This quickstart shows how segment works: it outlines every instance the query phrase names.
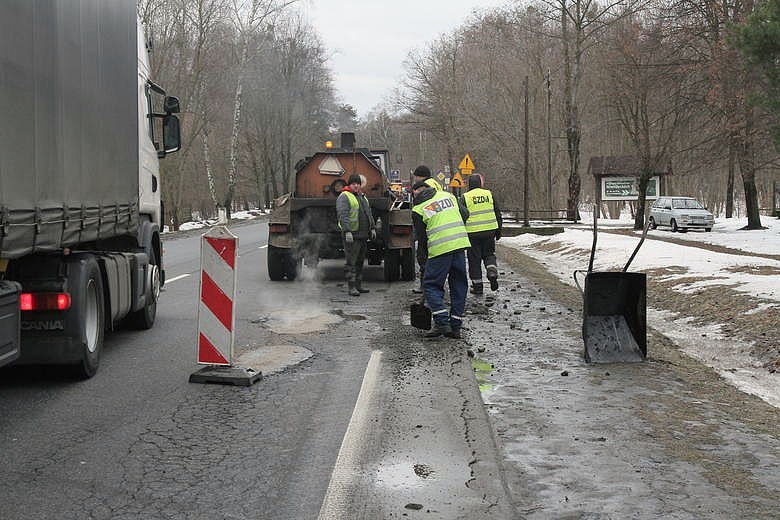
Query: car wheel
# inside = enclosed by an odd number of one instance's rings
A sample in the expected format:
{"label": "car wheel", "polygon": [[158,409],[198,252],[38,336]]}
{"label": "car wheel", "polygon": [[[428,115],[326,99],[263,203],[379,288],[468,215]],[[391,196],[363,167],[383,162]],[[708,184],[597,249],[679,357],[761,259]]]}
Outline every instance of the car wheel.
{"label": "car wheel", "polygon": [[651,217],[649,218],[650,228],[653,229],[657,229],[658,226],[657,225],[653,217]]}
{"label": "car wheel", "polygon": [[671,224],[672,232],[678,232],[679,230],[678,226],[675,219],[671,219],[670,226]]}

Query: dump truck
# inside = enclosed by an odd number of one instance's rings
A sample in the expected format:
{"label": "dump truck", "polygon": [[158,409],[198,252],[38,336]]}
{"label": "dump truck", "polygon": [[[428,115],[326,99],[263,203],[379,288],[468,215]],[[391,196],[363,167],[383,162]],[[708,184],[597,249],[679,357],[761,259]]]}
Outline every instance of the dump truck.
{"label": "dump truck", "polygon": [[369,241],[366,258],[369,265],[383,265],[384,280],[389,281],[414,280],[416,267],[411,209],[411,201],[408,195],[392,190],[388,175],[390,165],[388,150],[355,147],[355,133],[342,133],[340,147],[328,147],[297,163],[293,190],[276,199],[269,221],[269,236],[267,258],[268,273],[271,280],[295,280],[304,264],[314,268],[321,259],[335,259],[344,257],[343,246],[336,216],[336,200],[351,174],[359,174],[363,181],[362,185],[378,224],[377,239]]}
{"label": "dump truck", "polygon": [[123,326],[148,330],[155,322],[158,298],[165,279],[160,235],[163,218],[160,190],[159,159],[179,149],[179,102],[151,81],[147,46],[134,2],[107,0],[6,0],[0,7],[0,248],[0,364],[63,364],[78,377],[89,378],[98,370],[105,332]]}

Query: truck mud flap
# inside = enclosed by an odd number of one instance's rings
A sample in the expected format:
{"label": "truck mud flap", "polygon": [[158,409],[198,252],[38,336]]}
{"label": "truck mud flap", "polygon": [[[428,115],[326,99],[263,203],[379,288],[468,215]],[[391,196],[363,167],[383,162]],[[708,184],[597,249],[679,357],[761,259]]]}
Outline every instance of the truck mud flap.
{"label": "truck mud flap", "polygon": [[647,355],[646,334],[646,275],[642,273],[616,272],[589,272],[585,278],[583,296],[583,324],[582,328],[586,361],[596,363],[631,362],[643,361]]}
{"label": "truck mud flap", "polygon": [[17,359],[20,354],[20,318],[19,301],[21,289],[21,285],[15,282],[7,281],[0,281],[0,367]]}

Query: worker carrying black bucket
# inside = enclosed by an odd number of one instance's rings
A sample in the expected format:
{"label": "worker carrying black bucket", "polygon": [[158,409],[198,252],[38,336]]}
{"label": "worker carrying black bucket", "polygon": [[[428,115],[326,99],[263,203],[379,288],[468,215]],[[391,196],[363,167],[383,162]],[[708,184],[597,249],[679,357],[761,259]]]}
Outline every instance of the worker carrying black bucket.
{"label": "worker carrying black bucket", "polygon": [[[645,226],[641,240],[621,272],[593,272],[593,263],[597,240],[597,212],[594,211],[593,243],[587,272],[575,271],[574,278],[583,295],[583,324],[582,328],[585,350],[584,355],[587,362],[602,363],[643,361],[647,354],[646,331],[646,273],[631,273],[627,271],[643,242],[649,226]],[[580,284],[577,275],[585,272],[584,289]]]}

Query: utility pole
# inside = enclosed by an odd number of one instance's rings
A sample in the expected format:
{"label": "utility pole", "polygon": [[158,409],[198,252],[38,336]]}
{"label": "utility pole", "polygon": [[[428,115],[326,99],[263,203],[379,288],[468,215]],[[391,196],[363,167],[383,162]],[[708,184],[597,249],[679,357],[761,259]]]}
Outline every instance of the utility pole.
{"label": "utility pole", "polygon": [[528,76],[526,76],[524,80],[524,173],[523,196],[523,209],[524,227],[530,227],[529,216],[529,202],[528,198],[529,186],[529,116],[528,112],[529,108],[529,95]]}
{"label": "utility pole", "polygon": [[547,205],[550,212],[550,218],[552,219],[553,204],[552,203],[552,183],[551,160],[551,75],[549,67],[545,76],[545,80],[547,100],[546,122],[547,130]]}

